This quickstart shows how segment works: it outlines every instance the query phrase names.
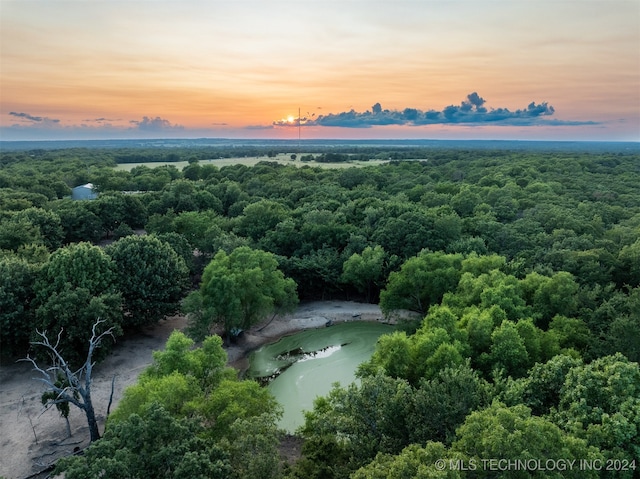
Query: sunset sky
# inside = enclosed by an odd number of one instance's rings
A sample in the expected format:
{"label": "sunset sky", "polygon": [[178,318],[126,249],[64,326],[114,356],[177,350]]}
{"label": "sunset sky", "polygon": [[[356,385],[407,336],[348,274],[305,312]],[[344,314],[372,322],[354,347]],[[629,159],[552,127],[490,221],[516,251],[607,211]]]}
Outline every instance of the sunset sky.
{"label": "sunset sky", "polygon": [[392,138],[640,141],[640,0],[426,0],[404,1],[339,0],[254,1],[160,0],[115,1],[0,0],[0,140],[134,138],[298,138],[298,108],[302,138]]}

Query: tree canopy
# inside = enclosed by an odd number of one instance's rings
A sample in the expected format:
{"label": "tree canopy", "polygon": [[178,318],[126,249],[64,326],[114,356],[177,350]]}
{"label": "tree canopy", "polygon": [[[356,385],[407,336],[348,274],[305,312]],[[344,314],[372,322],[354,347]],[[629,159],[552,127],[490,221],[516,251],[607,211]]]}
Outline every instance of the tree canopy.
{"label": "tree canopy", "polygon": [[180,302],[188,285],[188,270],[184,261],[169,244],[149,234],[149,236],[127,236],[108,246],[105,251],[113,260],[117,274],[117,284],[122,294],[127,326],[137,326],[155,322],[165,316],[178,312]]}
{"label": "tree canopy", "polygon": [[201,332],[207,332],[213,324],[218,323],[222,325],[227,336],[241,329],[247,329],[270,314],[290,311],[297,303],[296,286],[293,280],[285,277],[278,267],[278,263],[273,254],[247,247],[238,247],[229,254],[221,250],[217,253],[204,271],[199,292],[194,293],[190,301],[195,301],[192,329]]}
{"label": "tree canopy", "polygon": [[199,347],[194,347],[194,342],[182,333],[174,331],[169,338],[164,350],[154,352],[152,364],[141,374],[137,383],[127,388],[116,410],[109,416],[103,438],[90,446],[82,456],[68,457],[58,462],[54,472],[73,478],[123,477],[195,477],[200,478],[221,477],[225,478],[254,477],[268,479],[281,477],[281,465],[277,458],[278,432],[274,423],[280,414],[279,406],[269,392],[251,380],[239,381],[235,371],[225,366],[227,358],[219,336],[208,336]]}
{"label": "tree canopy", "polygon": [[[104,330],[112,327],[114,336],[122,335],[122,297],[116,283],[115,265],[110,257],[99,247],[84,242],[69,245],[55,251],[43,266],[35,285],[35,321],[39,330],[54,334],[61,330],[59,349],[62,355],[72,364],[81,364],[86,356],[88,342],[92,333],[92,326],[97,319],[101,320],[100,327]],[[113,342],[106,342],[96,354],[95,359],[99,360],[105,357],[110,350]]]}
{"label": "tree canopy", "polygon": [[[151,468],[157,460],[124,437],[157,433],[156,451],[181,452],[185,462],[166,466],[173,475],[230,474],[235,477],[486,477],[492,471],[435,470],[436,458],[467,462],[491,453],[506,458],[572,458],[639,462],[637,364],[640,359],[640,293],[637,264],[640,241],[640,158],[636,144],[575,144],[455,146],[448,148],[416,142],[390,144],[305,142],[305,152],[282,151],[289,143],[210,145],[195,141],[191,147],[174,148],[121,145],[117,148],[5,149],[0,153],[0,328],[3,355],[24,355],[36,329],[65,330],[59,346],[80,363],[90,324],[99,316],[113,328],[151,324],[181,307],[189,316],[189,333],[203,345],[198,349],[185,337],[174,337],[110,418],[105,438],[120,430],[112,446],[122,448],[121,464]],[[377,301],[389,319],[412,310],[415,321],[401,322],[395,333],[381,337],[372,358],[358,368],[359,384],[338,388],[316,402],[299,434],[305,440],[300,461],[287,468],[279,467],[272,397],[253,383],[238,383],[223,366],[222,340],[207,339],[214,330],[230,336],[295,305],[298,299]],[[74,201],[67,197],[73,187],[89,182],[97,186],[98,200]],[[198,440],[175,440],[152,429],[151,417],[179,439],[185,429]],[[253,164],[222,164],[217,159],[254,157]],[[634,477],[634,468],[612,472],[611,477]],[[331,159],[349,168],[327,168]]]}

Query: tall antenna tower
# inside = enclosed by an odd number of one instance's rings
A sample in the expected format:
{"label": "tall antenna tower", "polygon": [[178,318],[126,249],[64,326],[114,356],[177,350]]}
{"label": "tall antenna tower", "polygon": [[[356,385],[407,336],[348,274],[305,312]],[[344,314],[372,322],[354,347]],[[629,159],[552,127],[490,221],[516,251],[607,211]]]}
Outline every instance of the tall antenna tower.
{"label": "tall antenna tower", "polygon": [[302,152],[301,151],[301,123],[300,112],[300,108],[299,106],[298,117],[298,153]]}

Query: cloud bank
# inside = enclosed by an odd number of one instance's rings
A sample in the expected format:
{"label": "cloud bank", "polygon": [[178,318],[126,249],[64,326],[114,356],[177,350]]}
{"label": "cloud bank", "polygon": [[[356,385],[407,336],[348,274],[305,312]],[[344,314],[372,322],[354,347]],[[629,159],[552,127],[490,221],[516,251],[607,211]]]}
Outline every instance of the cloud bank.
{"label": "cloud bank", "polygon": [[183,130],[184,128],[182,125],[172,124],[169,120],[158,117],[152,118],[144,116],[142,120],[131,120],[129,123],[133,125],[136,128],[142,131],[156,131],[179,130]]}
{"label": "cloud bank", "polygon": [[55,125],[61,122],[59,119],[54,119],[46,117],[32,115],[28,113],[22,112],[15,112],[13,111],[8,114],[19,119],[25,122],[25,121],[31,124],[46,125]]}
{"label": "cloud bank", "polygon": [[158,116],[154,117],[144,116],[139,120],[124,120],[120,118],[110,118],[106,117],[86,118],[79,124],[68,123],[62,120],[29,113],[12,111],[7,114],[16,120],[12,125],[5,127],[0,127],[0,139],[24,139],[41,138],[46,139],[69,138],[100,138],[104,137],[113,138],[135,137],[158,138],[170,136],[180,136],[187,131],[183,125],[175,124],[168,120]]}
{"label": "cloud bank", "polygon": [[[83,124],[79,127],[88,128],[102,128],[107,127],[117,129],[136,130],[150,132],[184,130],[182,125],[172,123],[168,120],[157,116],[155,118],[143,116],[141,120],[128,120],[129,127],[120,127],[110,124],[122,120],[118,119],[112,119],[103,117],[83,120]],[[13,111],[8,114],[20,120],[20,124],[15,124],[14,127],[48,127],[69,128],[76,128],[77,125],[64,126],[59,119],[55,119],[47,117],[34,115],[24,112],[15,112]],[[93,123],[97,126],[88,125]]]}
{"label": "cloud bank", "polygon": [[[539,125],[573,125],[596,124],[592,122],[566,122],[559,120],[548,121],[544,118],[555,114],[555,109],[546,102],[538,104],[531,102],[525,108],[512,111],[507,108],[489,108],[485,106],[486,100],[479,96],[477,92],[472,92],[458,105],[450,105],[440,111],[431,109],[425,111],[414,108],[406,108],[402,110],[391,110],[383,109],[380,103],[373,104],[371,111],[359,112],[352,110],[339,113],[300,118],[300,126],[340,127],[347,128],[368,128],[376,126],[399,125],[416,126],[442,124],[456,124],[477,125],[488,124],[526,126]],[[298,126],[298,119],[294,122],[283,120],[273,122],[273,126]]]}
{"label": "cloud bank", "polygon": [[110,123],[120,121],[123,119],[119,118],[114,118],[114,119],[102,117],[100,118],[86,119],[82,120],[85,122],[92,123],[101,123],[99,124]]}

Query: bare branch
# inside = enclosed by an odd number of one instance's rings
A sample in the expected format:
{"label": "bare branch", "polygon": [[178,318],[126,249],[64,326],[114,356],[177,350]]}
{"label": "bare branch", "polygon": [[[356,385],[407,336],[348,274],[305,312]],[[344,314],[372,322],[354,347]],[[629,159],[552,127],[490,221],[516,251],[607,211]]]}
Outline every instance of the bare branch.
{"label": "bare branch", "polygon": [[57,350],[58,346],[59,346],[64,328],[61,328],[57,336],[56,343],[53,348],[55,350]]}
{"label": "bare branch", "polygon": [[61,388],[55,385],[56,374],[53,374],[53,379],[51,373],[60,370],[56,367],[49,368],[45,370],[38,366],[34,359],[28,356],[27,357],[19,360],[20,361],[27,361],[31,363],[35,371],[41,373],[42,377],[32,379],[42,382],[46,386],[46,390],[53,392],[57,395],[57,399],[48,400],[44,406],[44,410],[47,410],[50,406],[67,402],[70,402],[81,409],[83,408],[82,403],[75,398],[73,394],[74,388],[70,387]]}

